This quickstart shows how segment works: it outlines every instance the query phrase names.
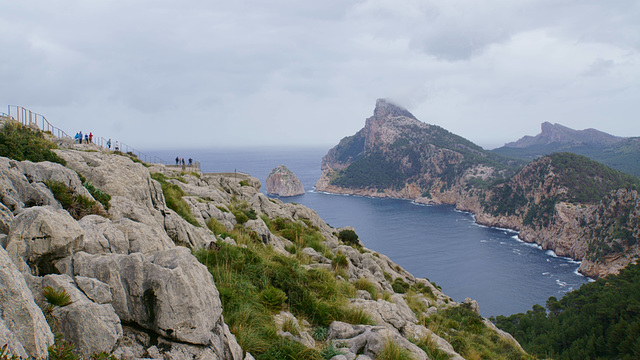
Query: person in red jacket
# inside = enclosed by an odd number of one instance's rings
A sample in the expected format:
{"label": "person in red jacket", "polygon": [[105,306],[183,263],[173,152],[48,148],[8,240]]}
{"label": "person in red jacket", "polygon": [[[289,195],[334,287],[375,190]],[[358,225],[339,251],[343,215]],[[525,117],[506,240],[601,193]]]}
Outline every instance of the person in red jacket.
{"label": "person in red jacket", "polygon": [[89,143],[93,143],[92,142],[93,135],[91,131],[89,134]]}

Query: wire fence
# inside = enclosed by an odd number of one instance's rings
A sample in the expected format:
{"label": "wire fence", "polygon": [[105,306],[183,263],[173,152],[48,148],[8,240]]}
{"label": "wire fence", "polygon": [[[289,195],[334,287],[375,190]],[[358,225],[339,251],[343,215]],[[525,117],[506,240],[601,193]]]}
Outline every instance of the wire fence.
{"label": "wire fence", "polygon": [[[53,125],[42,115],[34,112],[21,106],[13,105],[8,105],[8,113],[1,112],[0,115],[19,122],[25,126],[30,126],[34,125],[43,131],[48,132],[59,138],[63,138],[72,139],[77,142],[76,137],[72,137],[62,130]],[[146,154],[118,140],[112,141],[103,137],[92,134],[92,143],[109,150],[120,151],[135,156],[142,161],[149,163],[169,164],[158,156]],[[198,161],[198,170],[200,165]]]}

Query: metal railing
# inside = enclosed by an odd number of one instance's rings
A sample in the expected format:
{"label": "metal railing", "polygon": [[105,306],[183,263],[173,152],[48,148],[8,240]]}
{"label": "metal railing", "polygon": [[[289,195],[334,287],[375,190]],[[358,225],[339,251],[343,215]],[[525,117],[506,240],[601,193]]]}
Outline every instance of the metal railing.
{"label": "metal railing", "polygon": [[[15,120],[26,126],[34,125],[43,131],[48,132],[59,138],[67,138],[75,140],[76,139],[62,130],[54,126],[42,115],[34,112],[21,106],[13,105],[8,105],[8,113],[0,112],[0,116]],[[122,142],[108,140],[101,136],[93,135],[92,143],[109,150],[117,150],[129,154],[136,156],[140,160],[149,163],[169,164],[166,161],[154,155],[150,155],[143,153],[128,145]],[[116,149],[116,143],[119,147]],[[79,140],[84,141],[84,139]],[[199,161],[198,168],[199,170]]]}
{"label": "metal railing", "polygon": [[[42,115],[34,112],[21,106],[13,105],[8,105],[8,112],[6,115],[7,118],[15,120],[26,126],[29,126],[33,124],[41,130],[47,132],[49,132],[55,136],[61,138],[72,138],[66,132],[54,126]],[[12,116],[12,109],[14,110]]]}

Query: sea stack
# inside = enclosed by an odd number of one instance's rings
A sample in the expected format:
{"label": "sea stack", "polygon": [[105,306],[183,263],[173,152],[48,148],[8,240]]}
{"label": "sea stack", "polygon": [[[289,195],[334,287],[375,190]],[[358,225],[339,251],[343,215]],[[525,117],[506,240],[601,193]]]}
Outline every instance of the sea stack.
{"label": "sea stack", "polygon": [[281,197],[286,197],[300,195],[304,194],[305,192],[304,188],[301,182],[294,173],[290,171],[285,165],[280,165],[271,171],[266,180],[267,193],[277,195]]}

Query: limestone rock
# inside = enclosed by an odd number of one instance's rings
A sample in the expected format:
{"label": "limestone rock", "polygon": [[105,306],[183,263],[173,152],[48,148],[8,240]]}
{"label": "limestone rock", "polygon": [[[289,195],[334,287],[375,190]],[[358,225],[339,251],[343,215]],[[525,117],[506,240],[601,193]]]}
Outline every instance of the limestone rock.
{"label": "limestone rock", "polygon": [[0,246],[0,339],[9,343],[12,353],[21,356],[23,351],[27,352],[29,356],[38,359],[48,358],[47,348],[54,343],[54,337],[40,308],[36,305],[32,294],[19,270],[14,264],[5,250]]}
{"label": "limestone rock", "polygon": [[393,342],[397,345],[409,351],[415,360],[428,360],[428,357],[424,351],[400,335],[396,329],[381,326],[359,325],[352,325],[337,321],[331,323],[328,332],[328,339],[335,345],[339,346],[348,352],[345,356],[349,357],[350,353],[355,359],[355,354],[362,354],[370,357],[374,359],[383,351],[385,344],[389,341]]}
{"label": "limestone rock", "polygon": [[266,180],[267,192],[273,194],[283,197],[286,197],[300,195],[305,193],[303,185],[293,172],[283,165],[280,165],[271,171]]}
{"label": "limestone rock", "polygon": [[66,340],[74,344],[74,352],[81,356],[88,357],[93,354],[103,352],[110,353],[114,348],[118,340],[122,335],[122,326],[119,318],[110,304],[99,304],[92,301],[78,288],[71,277],[67,275],[46,275],[42,281],[42,285],[65,290],[72,300],[71,304],[61,307],[56,307],[52,314],[58,321],[60,329]]}
{"label": "limestone rock", "polygon": [[[302,344],[307,347],[311,348],[315,347],[315,342],[307,330],[309,330],[300,326],[298,319],[292,314],[286,311],[283,311],[278,314],[274,315],[274,322],[278,331],[278,335],[285,337]],[[287,329],[288,326],[293,326],[293,329]]]}
{"label": "limestone rock", "polygon": [[122,231],[110,220],[101,216],[95,215],[87,215],[77,222],[84,231],[84,238],[83,251],[92,254],[102,254],[106,253],[125,254],[129,253],[129,242]]}
{"label": "limestone rock", "polygon": [[392,303],[381,299],[377,301],[372,300],[356,299],[353,300],[353,305],[361,308],[375,320],[378,325],[383,325],[388,327],[392,327],[400,331],[409,323],[414,323],[418,320],[413,312],[407,305],[401,295],[397,294],[391,297]]}
{"label": "limestone rock", "polygon": [[220,321],[222,311],[219,296],[211,275],[204,266],[197,261],[186,248],[177,247],[172,249],[164,250],[149,254],[134,253],[130,255],[91,255],[84,253],[76,254],[74,264],[75,275],[95,278],[111,286],[115,311],[123,322],[133,322],[168,338],[195,344],[208,345],[214,335],[212,331]]}
{"label": "limestone rock", "polygon": [[7,241],[7,251],[22,272],[31,271],[34,275],[56,273],[55,266],[57,261],[68,256],[75,251],[80,250],[82,246],[83,233],[82,229],[74,219],[64,210],[57,210],[48,206],[42,207],[38,206],[26,209],[13,219]]}

